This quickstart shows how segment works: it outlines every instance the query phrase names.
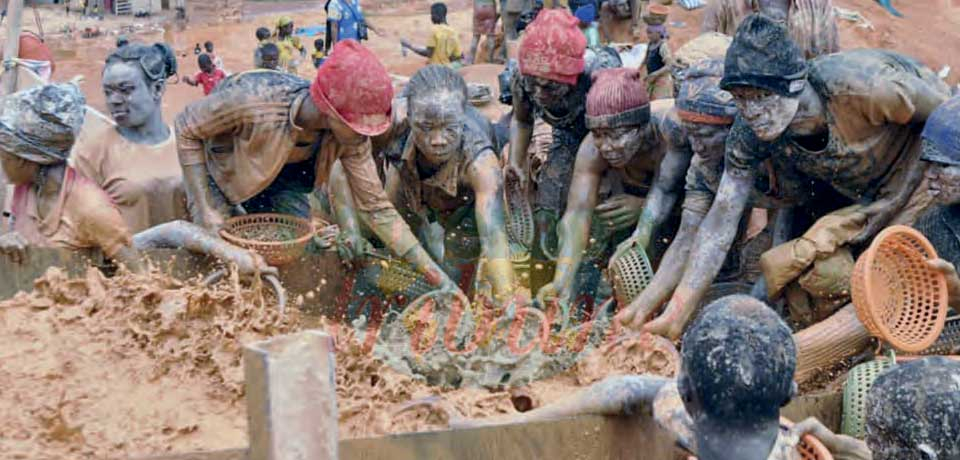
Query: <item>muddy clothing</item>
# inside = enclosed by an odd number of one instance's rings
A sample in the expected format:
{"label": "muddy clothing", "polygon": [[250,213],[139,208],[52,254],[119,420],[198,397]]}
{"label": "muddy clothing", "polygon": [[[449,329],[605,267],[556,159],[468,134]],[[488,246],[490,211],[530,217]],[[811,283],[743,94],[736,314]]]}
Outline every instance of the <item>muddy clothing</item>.
{"label": "muddy clothing", "polygon": [[[652,137],[654,144],[650,150],[638,152],[624,168],[615,169],[623,180],[624,192],[640,196],[645,196],[647,191],[654,185],[654,180],[663,159],[669,150],[681,152],[689,156],[693,156],[688,140],[684,133],[672,99],[664,99],[651,102],[650,124],[653,130]],[[635,191],[643,190],[643,194],[631,193],[631,189]]]}
{"label": "muddy clothing", "polygon": [[[947,98],[946,86],[930,71],[911,59],[889,51],[864,49],[824,56],[811,61],[808,82],[820,97],[825,107],[828,132],[824,139],[796,136],[788,130],[778,140],[769,143],[760,141],[747,124],[737,117],[727,142],[726,167],[736,170],[758,170],[768,158],[775,163],[789,163],[806,176],[829,183],[836,190],[852,200],[873,200],[883,197],[902,183],[909,168],[920,156],[922,123],[913,122],[917,97],[930,91],[942,91]],[[901,223],[910,223],[930,202],[922,183],[903,210]]]}
{"label": "muddy clothing", "polygon": [[521,81],[523,77],[518,71],[513,77],[512,90],[514,97],[514,107],[523,107],[515,112],[519,118],[533,126],[535,118],[539,118],[552,127],[552,140],[546,160],[534,179],[537,185],[535,196],[534,208],[553,211],[557,217],[561,216],[566,206],[566,201],[577,152],[581,143],[588,133],[585,121],[585,100],[590,87],[590,75],[581,74],[573,91],[564,98],[563,107],[549,108],[541,107],[533,101],[531,94],[525,88]]}
{"label": "muddy clothing", "polygon": [[[244,204],[254,198],[253,206],[276,207],[278,198],[285,194],[297,198],[290,203],[294,206],[306,199],[305,193],[326,183],[333,163],[339,159],[347,176],[358,211],[370,213],[377,226],[389,227],[400,219],[384,193],[371,153],[369,140],[357,145],[340,145],[328,131],[307,131],[295,125],[295,117],[306,98],[310,97],[308,82],[295,76],[275,71],[257,70],[232,76],[219,85],[209,97],[190,105],[177,117],[176,126],[179,159],[182,166],[205,164],[211,179],[230,204]],[[416,241],[403,241],[397,249],[401,255],[416,245]]]}
{"label": "muddy clothing", "polygon": [[498,14],[495,2],[495,0],[474,0],[473,15],[473,35],[493,35],[497,33],[496,27]]}
{"label": "muddy clothing", "polygon": [[[791,37],[798,45],[807,59],[839,51],[839,35],[836,24],[836,15],[831,0],[791,0],[787,16],[787,27]],[[732,37],[737,28],[745,17],[760,9],[755,0],[711,0],[704,14],[702,32],[719,32]]]}
{"label": "muddy clothing", "polygon": [[[677,446],[683,449],[692,455],[696,455],[697,451],[693,420],[686,410],[677,386],[676,382],[671,382],[659,390],[653,404],[653,415],[659,426],[673,435]],[[800,439],[794,434],[782,429],[767,460],[800,460],[801,457],[797,449]]]}
{"label": "muddy clothing", "polygon": [[183,173],[178,161],[174,132],[171,128],[169,138],[155,145],[139,144],[128,141],[112,125],[96,135],[97,142],[89,142],[86,147],[78,149],[72,157],[75,168],[102,188],[120,211],[130,231],[134,234],[163,223],[179,220],[189,220],[187,201],[183,185]]}
{"label": "muddy clothing", "polygon": [[[658,45],[648,48],[645,61],[646,65],[647,75],[650,75],[665,67],[673,65],[673,60],[669,46],[668,41],[661,41]],[[651,81],[647,82],[647,90],[650,100],[664,99],[673,97],[674,90],[671,72],[665,72],[658,77]]]}
{"label": "muddy clothing", "polygon": [[63,248],[72,250],[99,249],[108,257],[113,257],[123,248],[132,245],[132,237],[126,226],[123,218],[106,193],[93,182],[69,166],[66,170],[58,201],[47,216],[41,216],[38,210],[37,193],[32,184],[17,186],[14,195],[13,205],[14,229],[33,246]]}
{"label": "muddy clothing", "polygon": [[914,223],[913,227],[925,235],[936,250],[939,257],[960,267],[960,205],[952,205],[950,206],[937,206],[930,209]]}

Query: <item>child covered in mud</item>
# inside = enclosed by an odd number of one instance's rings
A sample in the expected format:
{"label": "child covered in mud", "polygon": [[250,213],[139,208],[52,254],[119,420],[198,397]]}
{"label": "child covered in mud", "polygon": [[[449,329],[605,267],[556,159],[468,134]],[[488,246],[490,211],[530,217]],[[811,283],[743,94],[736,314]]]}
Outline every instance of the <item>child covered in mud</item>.
{"label": "child covered in mud", "polygon": [[0,162],[7,178],[16,186],[13,204],[14,231],[0,237],[0,252],[19,260],[28,246],[61,248],[76,251],[88,250],[101,251],[107,257],[133,271],[142,271],[144,267],[138,249],[161,247],[180,248],[213,255],[236,264],[241,273],[276,273],[275,269],[268,267],[260,256],[228,244],[193,225],[182,221],[170,222],[132,236],[119,210],[106,193],[91,180],[68,164],[69,156],[83,121],[85,112],[85,98],[74,83],[42,86],[9,95],[0,102]]}
{"label": "child covered in mud", "polygon": [[[468,103],[467,84],[456,71],[444,66],[431,65],[420,70],[411,79],[406,89],[406,97],[399,102],[405,106],[406,117],[397,120],[386,134],[389,146],[397,146],[399,157],[387,155],[392,167],[386,173],[386,194],[438,263],[451,256],[465,260],[483,257],[485,267],[483,279],[490,284],[496,300],[505,300],[513,294],[515,279],[507,237],[503,201],[503,182],[499,159],[493,145],[491,124]],[[353,242],[361,242],[360,229],[350,223],[357,221],[349,188],[345,183],[342,168],[335,166],[331,179],[333,200],[341,228],[341,237]],[[449,242],[473,241],[478,238],[479,253],[467,253],[457,245]],[[432,225],[442,225],[441,238],[430,237]],[[362,252],[347,255],[353,259],[364,256]],[[356,249],[364,242],[350,244]]]}
{"label": "child covered in mud", "polygon": [[[764,171],[780,176],[775,187],[806,187],[812,181],[822,182],[858,207],[841,209],[824,216],[801,237],[767,251],[761,260],[769,295],[775,296],[819,261],[868,241],[887,224],[911,224],[930,204],[921,155],[920,131],[929,114],[950,95],[947,86],[930,70],[911,58],[887,50],[861,49],[822,56],[808,62],[783,25],[756,13],[742,23],[727,53],[721,87],[732,94],[740,111],[727,139],[724,170],[717,195],[698,232],[689,258],[698,262],[687,266],[679,286],[662,298],[648,298],[632,305],[624,315],[625,322],[654,333],[678,339],[718,272],[733,241],[755,183]],[[831,277],[846,278],[852,269],[852,259],[847,259],[848,270],[836,270]],[[670,299],[659,318],[644,324],[666,299]],[[783,179],[788,171],[796,171],[798,180],[791,184]],[[777,195],[780,191],[773,187],[769,193]]]}
{"label": "child covered in mud", "polygon": [[184,76],[183,81],[191,86],[201,86],[205,96],[209,95],[216,87],[220,82],[226,78],[226,74],[220,69],[215,66],[211,57],[207,54],[201,54],[198,58],[198,65],[201,70],[192,77]]}
{"label": "child covered in mud", "polygon": [[[644,211],[649,215],[662,216],[661,222],[670,214],[682,190],[683,178],[693,153],[672,100],[649,102],[639,70],[622,68],[602,70],[596,74],[586,102],[586,120],[590,133],[581,145],[577,155],[565,213],[558,227],[560,246],[553,282],[541,288],[537,298],[543,303],[555,299],[567,306],[576,290],[574,281],[589,241],[594,245],[621,242],[636,224]],[[609,182],[610,196],[600,196],[601,182]],[[647,246],[650,235],[636,237],[636,244]]]}
{"label": "child covered in mud", "polygon": [[430,37],[424,47],[415,46],[405,39],[400,40],[402,47],[408,49],[421,56],[428,58],[428,65],[448,65],[456,68],[461,66],[463,58],[457,31],[447,24],[447,7],[444,3],[438,2],[431,5],[430,13],[433,26]]}

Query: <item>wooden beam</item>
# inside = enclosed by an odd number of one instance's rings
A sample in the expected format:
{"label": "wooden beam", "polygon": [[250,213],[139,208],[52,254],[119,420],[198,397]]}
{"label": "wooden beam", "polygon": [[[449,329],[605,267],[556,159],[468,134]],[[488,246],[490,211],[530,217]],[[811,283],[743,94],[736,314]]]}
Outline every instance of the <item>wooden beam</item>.
{"label": "wooden beam", "polygon": [[[17,58],[19,55],[19,38],[22,27],[23,0],[9,0],[7,7],[7,35],[3,52],[4,59],[11,58]],[[17,85],[17,72],[13,69],[4,69],[3,75],[2,95],[10,94],[16,91]]]}

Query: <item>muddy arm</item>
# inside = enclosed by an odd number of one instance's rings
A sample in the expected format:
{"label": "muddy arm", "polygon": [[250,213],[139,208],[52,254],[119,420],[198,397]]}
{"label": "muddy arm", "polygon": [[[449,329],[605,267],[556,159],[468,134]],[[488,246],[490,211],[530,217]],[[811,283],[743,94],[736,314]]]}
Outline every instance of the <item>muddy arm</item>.
{"label": "muddy arm", "polygon": [[569,397],[543,407],[522,414],[488,419],[450,423],[454,428],[548,421],[584,415],[629,416],[651,416],[653,402],[657,394],[664,385],[672,381],[662,377],[637,375],[627,376],[611,377],[583,389]]}
{"label": "muddy arm", "polygon": [[131,247],[124,247],[111,257],[112,260],[119,265],[126,267],[129,270],[134,273],[145,273],[145,268],[139,251]]}
{"label": "muddy arm", "polygon": [[268,266],[261,257],[241,248],[232,245],[199,226],[185,221],[175,221],[156,226],[136,234],[133,238],[133,245],[137,250],[156,249],[184,249],[194,253],[213,256],[222,261],[235,264],[241,274],[250,274],[257,273],[277,275],[277,269]]}
{"label": "muddy arm", "polygon": [[631,238],[644,248],[648,248],[654,233],[669,217],[684,187],[686,174],[692,158],[692,152],[687,149],[679,149],[671,146],[661,163],[653,184],[653,188],[648,196],[643,210],[634,233]]}
{"label": "muddy arm", "polygon": [[468,171],[468,177],[476,196],[475,213],[487,268],[485,274],[492,286],[495,298],[503,300],[512,295],[515,281],[515,276],[510,258],[510,252],[506,230],[503,196],[503,179],[498,159],[492,151],[488,150],[472,163]]}
{"label": "muddy arm", "polygon": [[510,125],[509,164],[521,171],[526,171],[526,167],[528,162],[528,152],[533,133],[534,118],[529,102],[522,97],[522,89],[519,83],[521,77],[517,76],[513,78],[511,91],[514,96],[514,105],[513,115]]}
{"label": "muddy arm", "polygon": [[575,278],[578,268],[582,261],[583,253],[587,246],[591,225],[598,199],[597,193],[603,172],[607,170],[608,165],[599,154],[592,139],[588,138],[582,143],[575,163],[573,177],[568,195],[568,205],[558,226],[560,249],[553,281],[550,285],[545,286],[538,297],[543,301],[554,294],[563,302],[570,302]]}

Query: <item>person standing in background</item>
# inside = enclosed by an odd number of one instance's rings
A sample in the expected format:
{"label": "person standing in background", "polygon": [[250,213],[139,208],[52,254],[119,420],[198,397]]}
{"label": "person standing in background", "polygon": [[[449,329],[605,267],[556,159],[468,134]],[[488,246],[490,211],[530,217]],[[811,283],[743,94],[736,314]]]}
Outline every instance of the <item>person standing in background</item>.
{"label": "person standing in background", "polygon": [[297,74],[301,58],[306,58],[306,49],[301,42],[299,38],[293,34],[294,30],[294,21],[288,16],[283,16],[277,21],[276,38],[276,43],[280,51],[280,69],[295,75]]}
{"label": "person standing in background", "polygon": [[222,70],[215,67],[209,55],[205,54],[201,54],[198,58],[198,64],[201,70],[194,77],[184,76],[183,81],[191,86],[202,86],[203,90],[205,96],[210,94],[214,89],[226,76]]}
{"label": "person standing in background", "polygon": [[417,47],[405,39],[401,39],[401,45],[417,54],[428,58],[430,64],[461,67],[462,51],[457,35],[457,31],[447,24],[447,6],[440,1],[431,5],[431,20],[433,24],[432,33],[425,47]]}
{"label": "person standing in background", "polygon": [[258,43],[254,53],[254,68],[263,68],[262,57],[263,48],[268,43],[270,43],[271,33],[266,27],[261,27],[256,30],[256,36]]}
{"label": "person standing in background", "polygon": [[368,40],[368,30],[372,31],[378,35],[383,35],[375,26],[366,19],[359,0],[328,0],[325,6],[325,10],[327,14],[327,36],[326,50],[329,54],[330,49],[339,41],[350,39],[360,42]]}
{"label": "person standing in background", "polygon": [[648,93],[650,100],[672,98],[674,89],[670,70],[673,64],[673,60],[667,41],[669,37],[665,24],[647,25],[648,47],[643,66],[647,69],[646,81]]}
{"label": "person standing in background", "polygon": [[498,16],[496,0],[474,0],[473,5],[473,39],[470,52],[470,64],[477,62],[477,55],[479,43],[482,36],[486,35],[486,47],[488,53],[487,62],[493,63],[496,44],[496,27]]}

